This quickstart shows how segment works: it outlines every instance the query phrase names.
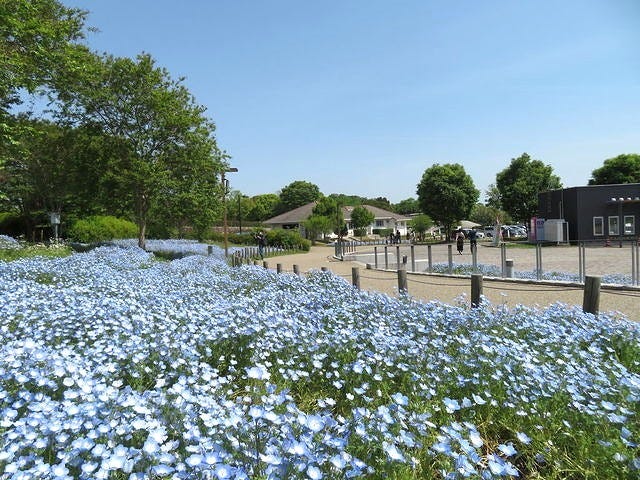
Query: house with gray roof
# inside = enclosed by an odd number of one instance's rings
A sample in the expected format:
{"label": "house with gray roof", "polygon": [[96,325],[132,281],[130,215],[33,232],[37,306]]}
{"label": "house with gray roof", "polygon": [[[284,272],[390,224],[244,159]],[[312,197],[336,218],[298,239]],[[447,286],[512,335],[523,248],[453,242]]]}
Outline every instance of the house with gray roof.
{"label": "house with gray roof", "polygon": [[[399,231],[401,235],[405,236],[408,231],[408,223],[411,219],[409,217],[392,212],[376,207],[368,205],[361,205],[375,215],[374,221],[366,228],[367,236],[373,235],[375,230],[389,229],[394,231]],[[312,202],[264,221],[263,224],[271,228],[298,229],[303,236],[306,235],[303,224],[311,215],[317,202]],[[354,208],[353,206],[342,207],[343,215],[349,231],[348,235],[353,237],[354,233],[351,222],[351,214]]]}

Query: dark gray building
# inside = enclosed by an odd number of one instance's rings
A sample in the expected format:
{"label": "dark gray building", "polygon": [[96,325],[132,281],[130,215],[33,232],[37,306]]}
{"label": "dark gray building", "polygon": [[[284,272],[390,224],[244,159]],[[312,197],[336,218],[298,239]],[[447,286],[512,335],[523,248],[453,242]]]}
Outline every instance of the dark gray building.
{"label": "dark gray building", "polygon": [[549,240],[548,226],[554,227],[558,224],[562,225],[563,235],[563,240],[568,242],[599,240],[612,242],[622,240],[631,240],[638,237],[638,223],[640,219],[640,183],[626,184],[598,185],[574,187],[543,192],[538,194],[538,215],[537,224],[541,226],[544,224],[545,240]]}

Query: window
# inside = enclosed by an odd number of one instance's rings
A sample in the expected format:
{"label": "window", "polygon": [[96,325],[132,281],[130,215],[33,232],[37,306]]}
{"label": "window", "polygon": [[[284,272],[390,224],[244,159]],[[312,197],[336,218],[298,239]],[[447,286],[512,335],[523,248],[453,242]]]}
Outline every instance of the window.
{"label": "window", "polygon": [[379,219],[375,221],[376,228],[377,227],[384,227],[384,220],[381,220]]}
{"label": "window", "polygon": [[635,217],[632,215],[625,215],[624,218],[624,234],[627,235],[634,235],[635,233]]}
{"label": "window", "polygon": [[600,236],[604,235],[604,221],[603,217],[593,217],[593,235],[596,236]]}
{"label": "window", "polygon": [[608,217],[608,229],[609,235],[620,235],[619,224],[619,217],[617,216],[612,216]]}

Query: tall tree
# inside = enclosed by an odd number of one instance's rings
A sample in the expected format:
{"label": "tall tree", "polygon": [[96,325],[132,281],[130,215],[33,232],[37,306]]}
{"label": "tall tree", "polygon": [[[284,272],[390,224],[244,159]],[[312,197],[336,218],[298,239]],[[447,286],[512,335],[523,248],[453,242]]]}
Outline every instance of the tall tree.
{"label": "tall tree", "polygon": [[[21,90],[33,94],[39,87],[51,87],[59,73],[66,69],[81,68],[74,60],[73,50],[81,47],[74,43],[83,37],[82,30],[86,14],[83,10],[66,7],[58,0],[1,0],[0,5],[0,138],[0,146],[7,148],[16,143],[16,128],[24,124],[17,124],[11,121],[9,110],[12,106],[20,103]],[[1,164],[4,155],[0,155]]]}
{"label": "tall tree", "polygon": [[357,206],[352,209],[351,215],[351,223],[354,230],[354,233],[362,238],[366,232],[366,227],[370,225],[375,219],[375,215],[371,212],[364,206]]}
{"label": "tall tree", "polygon": [[409,226],[413,231],[415,233],[418,240],[423,241],[426,232],[433,224],[433,222],[429,216],[424,214],[420,214],[412,218],[409,222]]}
{"label": "tall tree", "polygon": [[435,164],[425,171],[417,188],[418,199],[423,213],[427,214],[434,221],[444,226],[446,231],[450,232],[453,224],[458,221],[467,218],[479,197],[479,192],[475,187],[473,180],[466,172],[463,166],[459,164]]}
{"label": "tall tree", "polygon": [[313,216],[321,216],[327,218],[329,223],[330,231],[333,231],[337,235],[341,236],[345,222],[341,202],[334,197],[330,196],[328,197],[321,197],[317,203],[313,210]]}
{"label": "tall tree", "polygon": [[612,158],[605,160],[603,166],[593,170],[591,178],[587,184],[591,185],[616,184],[633,183],[640,183],[640,154],[622,154]]}
{"label": "tall tree", "polygon": [[297,180],[291,183],[283,188],[280,193],[280,201],[279,210],[281,213],[289,211],[317,200],[322,196],[318,186],[310,182]]}
{"label": "tall tree", "polygon": [[418,213],[420,210],[420,205],[418,200],[414,198],[409,198],[404,200],[403,200],[396,204],[392,206],[394,212],[404,215],[409,215],[414,213]]}
{"label": "tall tree", "polygon": [[120,192],[127,193],[134,219],[139,228],[138,245],[144,249],[148,223],[152,209],[159,208],[180,193],[183,201],[189,201],[191,213],[201,215],[196,221],[211,222],[220,203],[222,188],[217,176],[224,170],[227,157],[217,146],[214,135],[215,126],[204,115],[204,108],[196,104],[194,99],[180,80],[173,80],[165,69],[158,68],[150,55],[144,54],[133,59],[108,56],[94,57],[86,69],[87,75],[68,80],[59,91],[60,111],[64,119],[81,124],[97,124],[109,135],[120,141],[126,147],[110,173]]}
{"label": "tall tree", "polygon": [[526,224],[536,214],[538,207],[538,192],[562,188],[560,178],[553,174],[553,167],[545,164],[539,160],[532,160],[526,152],[519,157],[511,160],[510,165],[496,175],[496,187],[499,193],[501,207],[516,220]]}
{"label": "tall tree", "polygon": [[269,194],[263,194],[252,197],[253,206],[249,213],[249,219],[255,221],[261,221],[266,220],[274,216],[276,213],[279,202],[279,196],[274,193]]}

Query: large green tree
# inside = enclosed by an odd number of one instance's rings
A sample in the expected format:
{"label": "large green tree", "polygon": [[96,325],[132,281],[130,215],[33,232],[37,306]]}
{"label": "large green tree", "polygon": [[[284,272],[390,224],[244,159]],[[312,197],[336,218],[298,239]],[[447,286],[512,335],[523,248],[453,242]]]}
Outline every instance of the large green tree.
{"label": "large green tree", "polygon": [[345,224],[342,206],[339,200],[331,196],[327,197],[323,196],[317,202],[317,203],[313,209],[313,216],[321,216],[328,219],[329,231],[328,233],[332,231],[337,235],[342,236],[341,232],[343,232]]}
{"label": "large green tree", "polygon": [[403,200],[396,204],[392,206],[394,212],[404,215],[408,215],[420,212],[420,205],[418,200],[414,198],[409,198]]}
{"label": "large green tree", "polygon": [[317,185],[306,181],[297,180],[284,187],[280,193],[279,213],[283,213],[294,209],[320,199],[322,195]]}
{"label": "large green tree", "polygon": [[[82,68],[81,63],[77,62],[77,49],[84,49],[75,42],[83,37],[83,28],[86,12],[75,8],[69,8],[56,0],[0,0],[0,145],[5,151],[11,146],[17,146],[17,128],[23,124],[13,122],[10,112],[11,107],[20,103],[22,92],[33,93],[41,87],[51,88],[65,71]],[[1,163],[5,155],[0,155]]]}
{"label": "large green tree", "polygon": [[553,173],[553,167],[545,164],[539,160],[533,160],[526,152],[519,157],[511,160],[510,165],[496,175],[496,185],[502,208],[516,220],[526,224],[536,214],[538,207],[538,194],[543,191],[562,188],[560,178]]}
{"label": "large green tree", "polygon": [[268,194],[263,194],[252,197],[253,206],[249,213],[248,218],[254,221],[264,221],[276,215],[277,207],[279,203],[279,196],[273,192]]}
{"label": "large green tree", "polygon": [[445,231],[449,232],[455,222],[467,218],[479,197],[479,192],[476,188],[472,179],[466,172],[463,165],[457,164],[435,164],[425,171],[420,182],[417,187],[417,194],[422,212],[428,215],[431,219],[445,227]]}
{"label": "large green tree", "polygon": [[633,183],[640,183],[640,154],[622,154],[612,158],[605,160],[603,166],[593,170],[591,178],[587,184],[591,185],[616,184]]}
{"label": "large green tree", "polygon": [[165,69],[157,67],[149,54],[143,54],[134,59],[109,56],[87,58],[88,65],[83,76],[69,77],[59,90],[58,97],[61,117],[76,124],[98,124],[105,133],[120,142],[123,147],[117,162],[111,165],[109,174],[120,195],[129,201],[129,206],[139,230],[137,243],[144,248],[148,223],[154,210],[165,211],[167,206],[178,202],[182,210],[190,213],[193,222],[201,230],[213,221],[219,208],[222,191],[219,175],[225,168],[226,156],[217,146],[214,135],[215,126],[204,115],[204,108],[196,104],[192,96],[180,80],[173,80]]}

